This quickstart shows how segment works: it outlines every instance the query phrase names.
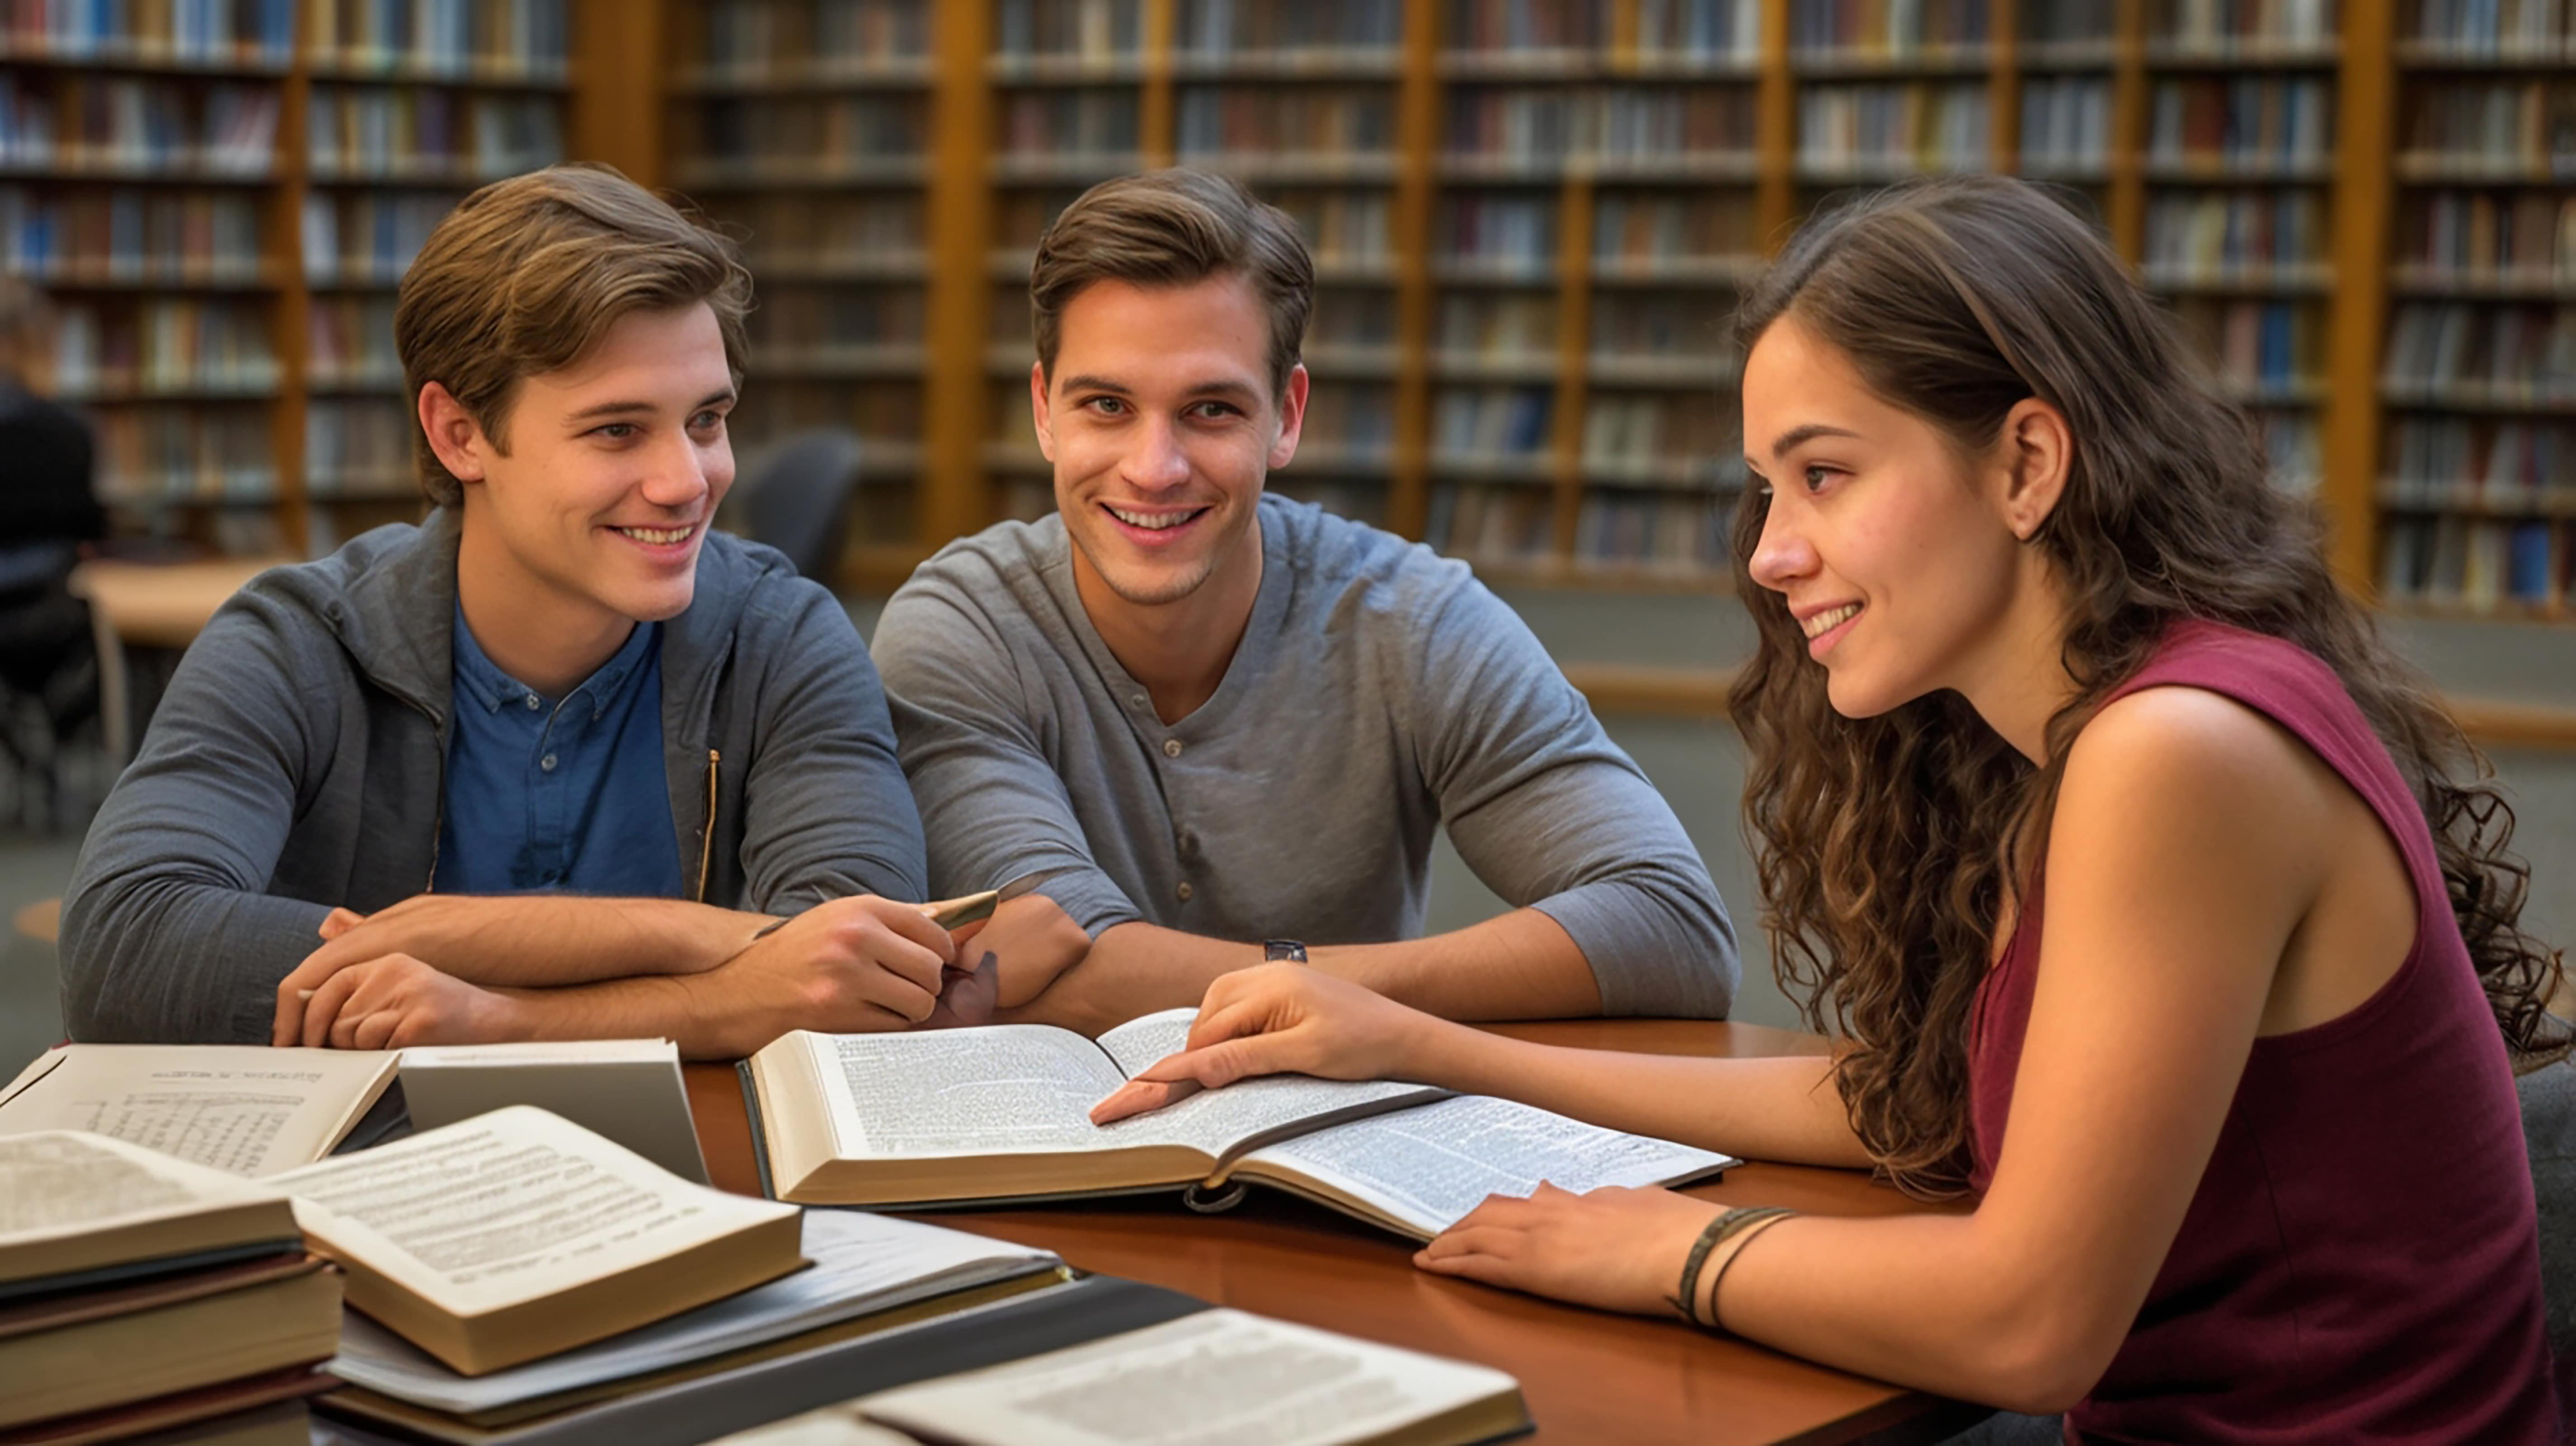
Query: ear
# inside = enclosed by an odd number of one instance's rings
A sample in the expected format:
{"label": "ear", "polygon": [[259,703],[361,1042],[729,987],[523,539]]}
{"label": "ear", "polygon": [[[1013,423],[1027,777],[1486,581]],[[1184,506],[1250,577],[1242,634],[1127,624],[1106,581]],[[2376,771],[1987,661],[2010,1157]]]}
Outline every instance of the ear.
{"label": "ear", "polygon": [[433,381],[424,384],[417,399],[417,418],[433,452],[448,473],[465,484],[484,481],[492,449],[479,424],[441,382]]}
{"label": "ear", "polygon": [[2033,397],[2017,403],[2007,415],[2000,434],[1998,463],[2002,471],[2001,502],[2005,521],[2018,539],[2026,542],[2033,538],[2059,503],[2071,468],[2074,448],[2070,429],[2062,411],[2044,401]]}
{"label": "ear", "polygon": [[1292,368],[1278,402],[1280,419],[1280,430],[1270,449],[1266,465],[1273,470],[1285,467],[1292,460],[1302,433],[1302,425],[1310,391],[1310,377],[1301,362]]}
{"label": "ear", "polygon": [[1033,417],[1038,444],[1042,455],[1051,462],[1055,460],[1046,370],[1044,363],[1033,363],[1029,380]]}

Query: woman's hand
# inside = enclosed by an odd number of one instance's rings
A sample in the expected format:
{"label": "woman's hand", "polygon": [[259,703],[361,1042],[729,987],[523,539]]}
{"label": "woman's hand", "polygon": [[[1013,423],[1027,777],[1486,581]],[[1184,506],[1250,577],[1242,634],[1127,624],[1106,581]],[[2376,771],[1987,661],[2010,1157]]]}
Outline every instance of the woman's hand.
{"label": "woman's hand", "polygon": [[1642,1314],[1671,1314],[1681,1269],[1696,1238],[1723,1207],[1660,1188],[1604,1187],[1579,1195],[1543,1182],[1529,1199],[1494,1195],[1423,1247],[1413,1259],[1424,1270],[1608,1310]]}
{"label": "woman's hand", "polygon": [[1223,975],[1208,988],[1183,1050],[1152,1065],[1094,1107],[1091,1117],[1096,1125],[1168,1105],[1195,1092],[1251,1076],[1291,1072],[1336,1079],[1401,1078],[1415,1045],[1440,1022],[1353,983],[1302,965],[1276,962]]}

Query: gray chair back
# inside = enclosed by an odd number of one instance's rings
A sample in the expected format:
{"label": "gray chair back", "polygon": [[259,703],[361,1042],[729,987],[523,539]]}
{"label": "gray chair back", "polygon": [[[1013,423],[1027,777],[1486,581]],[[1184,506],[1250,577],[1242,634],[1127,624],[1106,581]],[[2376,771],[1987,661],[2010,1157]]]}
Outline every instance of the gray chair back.
{"label": "gray chair back", "polygon": [[778,549],[788,557],[801,575],[831,585],[846,528],[851,497],[860,476],[861,439],[846,431],[823,429],[788,436],[753,459],[737,484],[734,502],[742,531],[753,540]]}

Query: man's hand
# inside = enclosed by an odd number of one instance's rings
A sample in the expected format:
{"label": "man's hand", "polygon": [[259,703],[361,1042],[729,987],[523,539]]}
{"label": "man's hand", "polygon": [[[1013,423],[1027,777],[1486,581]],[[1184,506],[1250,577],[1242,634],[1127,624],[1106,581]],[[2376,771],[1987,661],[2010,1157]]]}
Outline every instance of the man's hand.
{"label": "man's hand", "polygon": [[988,922],[958,930],[959,957],[945,973],[937,1011],[924,1024],[933,1028],[979,1025],[998,1021],[1067,1023],[1060,1019],[1034,1020],[1026,1007],[1046,993],[1059,978],[1082,961],[1090,947],[1090,936],[1049,897],[1032,894],[1002,903]]}
{"label": "man's hand", "polygon": [[719,992],[725,1013],[744,1022],[738,1053],[746,1054],[789,1030],[806,1029],[837,1033],[897,1030],[929,1018],[938,1000],[944,975],[959,957],[953,938],[926,915],[925,906],[860,895],[827,902],[806,910],[710,972],[683,982]]}
{"label": "man's hand", "polygon": [[509,996],[458,980],[409,955],[395,954],[339,969],[304,1001],[296,1042],[306,1046],[351,1049],[398,1049],[417,1045],[483,1043],[511,1039],[515,1018],[514,1002]]}

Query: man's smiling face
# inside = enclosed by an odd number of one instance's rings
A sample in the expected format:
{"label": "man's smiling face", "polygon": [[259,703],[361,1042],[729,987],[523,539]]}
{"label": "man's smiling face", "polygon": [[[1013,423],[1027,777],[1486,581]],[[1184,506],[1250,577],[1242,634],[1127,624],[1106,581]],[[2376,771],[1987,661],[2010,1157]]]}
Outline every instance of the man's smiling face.
{"label": "man's smiling face", "polygon": [[1256,506],[1268,472],[1293,456],[1308,387],[1302,366],[1274,393],[1269,372],[1269,320],[1253,287],[1238,276],[1220,275],[1190,285],[1148,288],[1110,279],[1087,286],[1062,308],[1054,367],[1032,370],[1032,397],[1041,449],[1053,464],[1057,505],[1081,562],[1121,602],[1150,609],[1186,600],[1224,568],[1257,566]]}

